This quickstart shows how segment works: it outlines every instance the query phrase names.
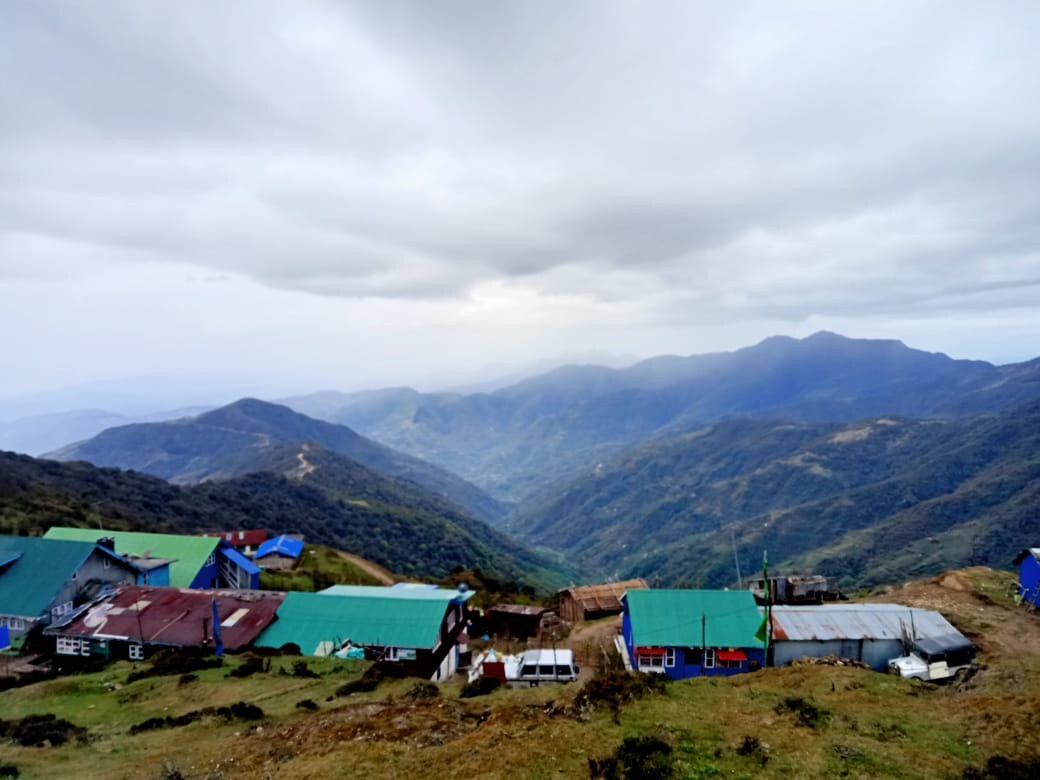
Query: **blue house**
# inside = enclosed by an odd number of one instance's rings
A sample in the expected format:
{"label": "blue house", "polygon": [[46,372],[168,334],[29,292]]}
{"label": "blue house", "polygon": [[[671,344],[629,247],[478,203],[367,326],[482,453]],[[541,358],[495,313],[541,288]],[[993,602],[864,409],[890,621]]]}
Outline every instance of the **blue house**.
{"label": "blue house", "polygon": [[254,562],[270,569],[283,569],[295,567],[304,549],[304,541],[285,535],[279,535],[260,544],[254,557]]}
{"label": "blue house", "polygon": [[1019,566],[1019,594],[1022,599],[1036,607],[1040,606],[1040,548],[1025,549],[1014,559],[1014,563]]}
{"label": "blue house", "polygon": [[765,664],[764,642],[759,638],[763,620],[751,591],[685,590],[629,590],[623,597],[623,639],[633,668],[645,672],[663,673],[674,679],[702,676],[730,675],[757,669]]}

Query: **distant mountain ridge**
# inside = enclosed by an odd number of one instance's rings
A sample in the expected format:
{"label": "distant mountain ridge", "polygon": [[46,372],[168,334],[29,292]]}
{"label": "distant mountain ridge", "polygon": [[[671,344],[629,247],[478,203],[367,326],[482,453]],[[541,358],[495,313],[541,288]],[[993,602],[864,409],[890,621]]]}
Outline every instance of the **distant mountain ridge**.
{"label": "distant mountain ridge", "polygon": [[83,460],[98,466],[133,469],[180,484],[229,479],[262,470],[261,463],[282,446],[313,442],[330,451],[344,455],[377,472],[414,483],[444,496],[482,518],[497,519],[506,508],[477,487],[443,469],[365,438],[347,427],[309,418],[286,407],[254,399],[244,399],[194,417],[158,423],[140,423],[110,428],[91,438],[45,455],[60,461]]}
{"label": "distant mountain ridge", "polygon": [[912,349],[895,340],[850,339],[827,331],[800,340],[780,335],[735,352],[651,358],[621,370],[595,366],[566,366],[488,394],[422,393],[406,388],[343,394],[329,392],[284,400],[286,404],[308,415],[343,423],[389,445],[447,467],[500,498],[521,501],[562,475],[637,443],[695,428],[728,417],[787,418],[816,422],[847,420],[886,414],[914,417],[948,417],[1004,409],[1040,397],[1040,360],[1001,366]]}

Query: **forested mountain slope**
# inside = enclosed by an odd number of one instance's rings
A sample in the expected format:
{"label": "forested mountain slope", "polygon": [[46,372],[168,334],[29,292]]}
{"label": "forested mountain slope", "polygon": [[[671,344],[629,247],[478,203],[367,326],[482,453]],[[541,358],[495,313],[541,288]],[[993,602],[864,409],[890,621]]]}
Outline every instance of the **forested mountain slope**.
{"label": "forested mountain slope", "polygon": [[226,479],[259,471],[270,450],[279,450],[283,445],[316,442],[329,450],[346,456],[382,474],[409,481],[424,488],[440,493],[478,517],[494,520],[503,513],[505,507],[478,488],[444,469],[365,438],[347,427],[309,418],[286,407],[253,399],[242,400],[195,417],[166,422],[133,424],[109,429],[88,440],[67,446],[46,456],[59,460],[84,460],[98,466],[115,467],[140,471],[181,484]]}

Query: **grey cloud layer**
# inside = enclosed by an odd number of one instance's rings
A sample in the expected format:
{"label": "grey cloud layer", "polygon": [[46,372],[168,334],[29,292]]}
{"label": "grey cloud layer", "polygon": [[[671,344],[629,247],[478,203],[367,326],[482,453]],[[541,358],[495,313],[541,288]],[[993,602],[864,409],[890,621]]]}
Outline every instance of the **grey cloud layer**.
{"label": "grey cloud layer", "polygon": [[548,295],[583,295],[602,302],[632,301],[654,317],[710,322],[728,317],[802,319],[815,314],[1033,306],[1040,269],[1040,82],[1040,8],[1030,1],[992,6],[976,3],[426,3],[36,3],[6,4],[0,34],[0,276],[54,275],[81,262],[182,262],[245,275],[270,286],[342,297],[464,298],[480,283],[507,282]]}

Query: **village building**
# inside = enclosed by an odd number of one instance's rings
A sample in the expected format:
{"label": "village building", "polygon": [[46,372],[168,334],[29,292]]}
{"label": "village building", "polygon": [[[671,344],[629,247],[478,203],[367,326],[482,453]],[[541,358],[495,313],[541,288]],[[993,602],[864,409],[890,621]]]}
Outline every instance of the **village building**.
{"label": "village building", "polygon": [[254,557],[254,562],[268,569],[290,569],[296,566],[304,548],[304,541],[285,535],[281,535],[265,541],[259,545]]}
{"label": "village building", "polygon": [[111,551],[93,542],[61,541],[35,537],[0,536],[0,626],[6,627],[12,645],[21,645],[27,635],[35,629],[46,625],[70,612],[105,586],[135,583],[141,571]]}
{"label": "village building", "polygon": [[622,598],[627,591],[648,588],[647,582],[641,578],[622,581],[584,586],[573,586],[558,591],[559,607],[559,614],[562,619],[570,623],[607,617],[622,613]]}
{"label": "village building", "polygon": [[170,647],[202,647],[218,651],[239,649],[252,643],[273,620],[277,609],[284,599],[284,593],[254,590],[226,590],[208,591],[158,587],[128,586],[103,594],[91,603],[51,625],[43,634],[52,640],[55,655],[69,657],[101,657],[107,659],[143,660],[157,650]]}
{"label": "village building", "polygon": [[772,618],[772,661],[777,667],[805,657],[835,656],[862,662],[879,671],[887,670],[889,660],[901,657],[915,640],[959,637],[963,642],[968,641],[938,612],[893,604],[841,604],[812,606],[775,606],[770,611]]}
{"label": "village building", "polygon": [[1035,607],[1040,606],[1040,548],[1025,549],[1017,555],[1013,562],[1019,569],[1019,585],[1018,594],[1021,600]]}
{"label": "village building", "polygon": [[223,539],[229,545],[248,557],[252,557],[260,546],[269,538],[270,534],[266,529],[252,529],[221,532],[210,532],[202,534],[204,536]]}
{"label": "village building", "polygon": [[553,610],[547,607],[534,605],[498,604],[486,610],[480,631],[490,636],[523,640],[540,638],[551,621],[559,622]]}
{"label": "village building", "polygon": [[459,658],[459,639],[463,636],[468,619],[466,603],[474,592],[466,590],[447,590],[434,587],[384,587],[339,585],[317,593],[289,592],[277,612],[277,619],[258,638],[256,646],[278,648],[290,643],[297,645],[305,655],[324,656],[363,652],[364,658],[401,664],[408,675],[435,680],[447,680],[455,673]]}
{"label": "village building", "polygon": [[768,595],[769,604],[808,604],[842,600],[837,578],[818,575],[806,576],[780,576],[750,580],[748,587],[752,592],[759,604],[766,604]]}
{"label": "village building", "polygon": [[750,591],[635,589],[627,592],[623,598],[622,639],[630,667],[643,672],[663,673],[674,679],[702,676],[730,675],[749,671],[765,665],[762,617]]}
{"label": "village building", "polygon": [[[221,538],[171,534],[116,531],[101,531],[79,528],[53,527],[45,533],[45,538],[96,542],[100,539],[110,539],[116,553],[128,557],[154,557],[170,559],[168,583],[171,587],[209,589],[220,588],[243,589],[257,588],[259,584],[259,568]],[[158,584],[156,580],[149,578],[149,584]]]}

